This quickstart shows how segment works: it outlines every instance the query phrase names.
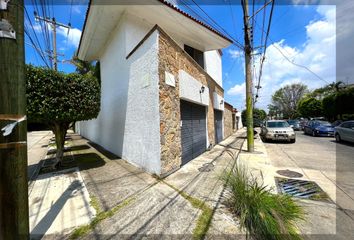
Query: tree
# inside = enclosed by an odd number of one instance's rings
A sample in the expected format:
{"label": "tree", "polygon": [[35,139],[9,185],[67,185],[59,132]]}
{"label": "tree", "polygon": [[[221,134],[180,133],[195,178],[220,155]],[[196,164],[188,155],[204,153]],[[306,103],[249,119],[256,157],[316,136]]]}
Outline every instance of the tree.
{"label": "tree", "polygon": [[309,118],[310,117],[317,117],[321,116],[323,112],[322,103],[320,100],[316,100],[318,99],[311,97],[313,98],[304,98],[299,102],[297,110],[301,115],[301,116]]}
{"label": "tree", "polygon": [[[267,115],[265,111],[261,109],[254,108],[253,111],[253,121],[255,126],[259,126],[260,122],[265,120]],[[245,127],[246,123],[246,110],[243,110],[241,114],[241,116],[242,122]]]}
{"label": "tree", "polygon": [[56,156],[56,164],[61,164],[62,162],[65,138],[69,126],[72,122],[92,119],[97,117],[100,109],[100,89],[98,81],[93,75],[89,74],[83,75],[75,73],[70,74],[66,74],[49,69],[40,67],[35,67],[31,65],[26,65],[26,78],[27,84],[26,88],[27,100],[27,114],[30,119],[38,122],[47,124],[52,130],[55,135],[57,149]]}
{"label": "tree", "polygon": [[338,110],[337,112],[336,105],[336,94],[332,94],[327,96],[322,100],[322,107],[324,115],[329,119],[334,120],[336,117]]}
{"label": "tree", "polygon": [[296,114],[297,106],[300,100],[308,91],[307,86],[303,84],[299,83],[295,83],[297,84],[286,85],[285,87],[281,88],[275,92],[272,96],[272,105],[276,107],[282,113],[284,118],[292,118],[296,116]]}
{"label": "tree", "polygon": [[271,104],[269,104],[268,107],[268,114],[270,117],[271,118],[277,117],[279,112],[280,112],[278,108],[275,106]]}

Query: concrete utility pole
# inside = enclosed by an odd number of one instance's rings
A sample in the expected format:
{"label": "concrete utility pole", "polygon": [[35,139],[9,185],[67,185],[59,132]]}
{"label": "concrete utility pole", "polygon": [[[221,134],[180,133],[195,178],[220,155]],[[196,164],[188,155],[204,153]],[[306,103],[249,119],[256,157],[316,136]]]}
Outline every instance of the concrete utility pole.
{"label": "concrete utility pole", "polygon": [[69,30],[71,27],[70,25],[66,25],[62,23],[56,22],[55,18],[49,19],[51,18],[46,18],[39,16],[35,11],[35,19],[38,21],[45,21],[43,22],[48,23],[51,25],[53,32],[53,54],[51,58],[53,60],[53,64],[54,70],[58,71],[57,70],[57,59],[58,53],[57,55],[56,38],[56,28],[59,26],[66,28]]}
{"label": "concrete utility pole", "polygon": [[0,103],[0,202],[0,239],[29,239],[28,191],[27,170],[27,148],[26,105],[25,89],[24,29],[24,7],[23,0],[0,0],[0,94],[1,98]]}
{"label": "concrete utility pole", "polygon": [[252,36],[251,36],[249,23],[248,4],[248,0],[241,0],[244,14],[244,37],[245,45],[244,49],[245,53],[245,60],[246,82],[246,112],[247,134],[247,146],[248,152],[254,152],[254,147],[253,112],[253,102],[252,79],[252,49],[251,40]]}

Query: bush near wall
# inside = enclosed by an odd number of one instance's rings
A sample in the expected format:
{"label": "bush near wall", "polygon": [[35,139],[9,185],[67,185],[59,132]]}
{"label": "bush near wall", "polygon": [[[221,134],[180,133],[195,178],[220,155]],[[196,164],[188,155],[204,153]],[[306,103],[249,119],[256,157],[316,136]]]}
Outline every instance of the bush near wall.
{"label": "bush near wall", "polygon": [[97,117],[100,109],[100,87],[97,78],[90,74],[83,75],[76,73],[66,74],[62,72],[58,72],[51,69],[26,65],[26,85],[27,107],[27,114],[30,121],[41,123],[48,125],[55,135],[57,148],[56,158],[58,163],[61,163],[66,133],[72,122],[92,119]]}

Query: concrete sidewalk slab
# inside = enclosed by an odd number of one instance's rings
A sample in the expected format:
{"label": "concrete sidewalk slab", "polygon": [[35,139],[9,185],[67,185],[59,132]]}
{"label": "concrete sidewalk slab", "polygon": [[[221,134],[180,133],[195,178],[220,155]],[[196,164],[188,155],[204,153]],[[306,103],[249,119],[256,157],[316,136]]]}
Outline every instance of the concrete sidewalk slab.
{"label": "concrete sidewalk slab", "polygon": [[132,203],[122,209],[109,219],[106,219],[97,225],[93,232],[83,238],[84,239],[130,239],[135,238],[139,239],[144,237],[153,238],[168,238],[172,239],[179,238],[191,238],[200,210],[195,208],[185,199],[173,189],[163,183],[158,183],[136,196]]}
{"label": "concrete sidewalk slab", "polygon": [[32,132],[28,132],[27,135],[27,145],[28,161],[28,165],[27,172],[28,176],[29,184],[35,179],[40,167],[41,161],[44,159],[47,152],[48,144],[50,140],[54,135],[53,135],[52,131],[34,131]]}
{"label": "concrete sidewalk slab", "polygon": [[71,141],[72,149],[76,149],[70,152],[76,161],[80,170],[86,186],[91,196],[98,200],[99,206],[102,211],[106,211],[114,207],[118,204],[131,196],[135,195],[154,184],[157,180],[145,171],[130,164],[111,153],[96,145],[76,134],[71,134],[72,142]]}
{"label": "concrete sidewalk slab", "polygon": [[[172,185],[178,189],[193,197],[204,201],[207,206],[211,207],[213,214],[206,237],[207,238],[234,237],[243,238],[245,233],[240,230],[239,223],[228,209],[223,205],[224,199],[225,187],[222,178],[226,172],[230,170],[235,166],[237,157],[242,147],[244,140],[245,132],[244,130],[240,130],[221,142],[208,152],[201,155],[184,166],[179,170],[166,178],[165,181]],[[203,168],[208,170],[203,172]]]}
{"label": "concrete sidewalk slab", "polygon": [[33,186],[31,194],[29,198],[29,206],[30,227],[31,239],[42,239],[43,237],[51,239],[61,239],[76,227],[83,224],[87,224],[95,217],[95,211],[90,205],[90,200],[89,195],[79,171],[77,168],[57,172],[44,174],[39,175]]}
{"label": "concrete sidewalk slab", "polygon": [[[240,131],[238,133],[231,136],[217,145],[209,151],[204,153],[183,166],[177,171],[166,178],[165,181],[182,191],[205,202],[211,206],[216,206],[220,201],[220,195],[224,188],[222,179],[221,178],[226,171],[231,169],[236,163],[236,157],[242,146],[244,140]],[[210,168],[203,172],[203,167],[207,167]]]}

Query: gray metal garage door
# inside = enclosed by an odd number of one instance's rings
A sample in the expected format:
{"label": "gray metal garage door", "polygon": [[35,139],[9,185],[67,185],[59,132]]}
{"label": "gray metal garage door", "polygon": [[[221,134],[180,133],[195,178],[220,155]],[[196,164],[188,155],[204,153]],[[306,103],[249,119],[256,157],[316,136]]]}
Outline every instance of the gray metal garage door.
{"label": "gray metal garage door", "polygon": [[214,110],[215,127],[215,142],[216,144],[222,141],[223,136],[222,131],[222,111]]}
{"label": "gray metal garage door", "polygon": [[181,101],[180,107],[181,111],[181,118],[182,122],[181,133],[182,157],[182,165],[188,162],[201,154],[206,150],[206,112],[205,107],[195,104],[184,101]]}

